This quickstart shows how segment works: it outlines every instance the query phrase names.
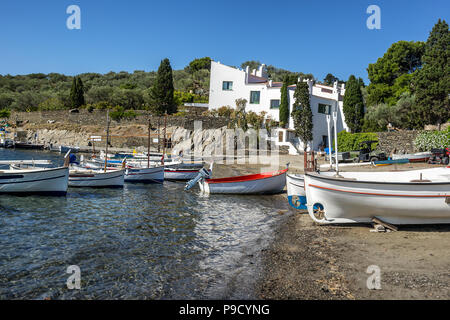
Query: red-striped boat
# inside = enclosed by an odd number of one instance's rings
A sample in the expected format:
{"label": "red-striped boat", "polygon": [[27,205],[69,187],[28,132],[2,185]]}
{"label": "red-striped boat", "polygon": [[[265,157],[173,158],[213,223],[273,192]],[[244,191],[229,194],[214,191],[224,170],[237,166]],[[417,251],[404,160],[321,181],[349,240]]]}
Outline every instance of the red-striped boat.
{"label": "red-striped boat", "polygon": [[241,176],[213,179],[203,179],[198,183],[202,192],[213,194],[276,194],[282,192],[286,184],[286,174],[288,169],[278,171]]}

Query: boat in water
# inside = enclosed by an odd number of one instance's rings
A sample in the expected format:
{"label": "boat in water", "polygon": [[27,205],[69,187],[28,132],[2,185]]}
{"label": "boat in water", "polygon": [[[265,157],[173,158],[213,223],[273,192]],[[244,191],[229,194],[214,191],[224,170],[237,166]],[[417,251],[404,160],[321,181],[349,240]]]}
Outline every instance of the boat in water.
{"label": "boat in water", "polygon": [[79,147],[72,146],[68,146],[60,145],[59,148],[59,152],[63,154],[65,154],[70,151],[70,153],[78,153],[80,149]]}
{"label": "boat in water", "polygon": [[125,171],[125,176],[124,178],[125,182],[146,183],[163,183],[164,179],[164,166],[157,166],[153,167],[127,167]]}
{"label": "boat in water", "polygon": [[26,149],[39,150],[43,150],[44,148],[44,144],[36,144],[25,142],[14,142],[14,148],[19,149]]}
{"label": "boat in water", "polygon": [[198,177],[188,183],[185,190],[189,190],[197,181],[201,191],[210,194],[275,194],[280,193],[283,191],[286,184],[286,174],[289,169],[279,170],[279,171],[248,175],[223,178],[214,179],[210,179],[207,175],[206,169],[201,169]]}
{"label": "boat in water", "polygon": [[450,168],[437,168],[406,171],[384,172],[340,172],[338,176],[329,173],[325,174],[311,173],[305,174],[305,186],[308,212],[312,219],[320,224],[341,223],[370,223],[374,217],[392,224],[431,224],[450,223]]}
{"label": "boat in water", "polygon": [[124,186],[124,182],[125,169],[111,170],[107,170],[106,172],[103,170],[97,170],[87,169],[82,167],[76,166],[77,167],[72,167],[69,173],[69,187],[83,187],[106,188],[119,188]]}
{"label": "boat in water", "polygon": [[[198,174],[200,169],[204,168],[204,163],[179,163],[175,164],[165,165],[164,170],[164,179],[166,180],[181,181],[185,181],[194,179]],[[212,174],[212,166],[208,172],[210,177]]]}
{"label": "boat in water", "polygon": [[[67,165],[63,167],[53,168],[27,168],[23,169],[18,167],[0,171],[0,194],[34,195],[34,194],[43,195],[58,195],[56,196],[66,195],[68,187],[68,183],[69,169]],[[22,163],[26,163],[25,159]]]}

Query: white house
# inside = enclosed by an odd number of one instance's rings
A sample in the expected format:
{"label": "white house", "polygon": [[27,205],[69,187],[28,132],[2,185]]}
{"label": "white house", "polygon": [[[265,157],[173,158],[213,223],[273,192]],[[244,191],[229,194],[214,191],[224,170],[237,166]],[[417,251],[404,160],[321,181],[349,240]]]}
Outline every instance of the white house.
{"label": "white house", "polygon": [[[282,83],[269,80],[264,63],[257,69],[250,71],[248,67],[244,70],[224,65],[219,62],[211,61],[209,104],[209,109],[215,109],[225,106],[236,108],[235,99],[243,98],[247,100],[246,111],[253,111],[257,113],[265,111],[270,118],[279,121],[279,108]],[[313,116],[313,136],[312,149],[317,150],[321,144],[328,147],[328,131],[326,115],[337,102],[338,110],[337,132],[348,129],[343,113],[343,97],[345,93],[345,85],[338,86],[336,81],[332,87],[319,84],[314,85],[312,80],[306,80],[309,86],[310,100]],[[292,117],[289,117],[289,129],[278,129],[278,135],[277,144],[282,145],[288,145],[291,153],[295,154],[299,150],[303,150],[303,145],[295,135]],[[294,101],[293,96],[296,85],[288,86],[289,115],[292,110]]]}

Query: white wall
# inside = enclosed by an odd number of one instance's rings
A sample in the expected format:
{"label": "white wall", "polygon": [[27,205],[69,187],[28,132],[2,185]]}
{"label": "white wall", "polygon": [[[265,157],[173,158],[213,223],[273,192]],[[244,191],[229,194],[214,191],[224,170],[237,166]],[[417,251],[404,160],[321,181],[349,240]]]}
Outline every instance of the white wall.
{"label": "white wall", "polygon": [[[247,75],[245,70],[241,70],[218,63],[220,62],[211,61],[209,108],[216,109],[226,105],[236,109],[235,99],[243,98],[247,100],[246,110],[258,113],[265,111],[274,121],[279,121],[279,109],[270,109],[270,100],[275,99],[280,100],[281,94],[281,87],[271,87],[266,83],[247,83]],[[308,82],[310,90],[310,99],[313,116],[313,141],[312,146],[316,151],[322,140],[322,136],[328,136],[328,132],[326,119],[326,115],[318,112],[318,107],[319,103],[334,106],[336,102],[345,91],[344,87],[338,87],[337,83],[332,87],[320,85],[312,85],[312,82]],[[337,127],[338,131],[348,130],[344,117],[342,109],[343,105],[342,101],[339,101],[338,123]],[[289,128],[293,130],[294,126],[293,121],[290,115],[294,102],[293,95],[296,87],[288,87],[289,107]],[[260,91],[260,104],[250,104],[250,91]],[[222,87],[223,81],[233,81],[233,87],[231,91],[223,90]],[[296,144],[299,148],[304,149],[297,137]]]}

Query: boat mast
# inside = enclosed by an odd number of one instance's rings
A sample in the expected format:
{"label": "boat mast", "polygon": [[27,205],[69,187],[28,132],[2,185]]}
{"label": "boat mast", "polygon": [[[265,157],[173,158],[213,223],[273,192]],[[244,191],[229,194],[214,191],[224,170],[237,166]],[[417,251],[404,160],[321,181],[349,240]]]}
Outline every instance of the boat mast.
{"label": "boat mast", "polygon": [[147,167],[150,168],[150,151],[151,135],[151,121],[149,117],[148,122],[148,147],[147,154],[148,152],[147,159]]}
{"label": "boat mast", "polygon": [[109,110],[107,110],[107,133],[106,140],[105,163],[104,171],[106,174],[107,168],[107,164],[108,152],[109,136]]}
{"label": "boat mast", "polygon": [[[336,169],[336,176],[339,176],[339,172],[338,157],[338,146],[337,127],[337,118],[338,102],[336,101],[335,107],[333,113],[334,126],[335,144],[335,151]],[[331,153],[330,156],[331,158]]]}
{"label": "boat mast", "polygon": [[330,168],[330,172],[332,169],[332,155],[331,151],[332,147],[331,138],[331,127],[330,129],[331,123],[331,105],[330,107],[329,114],[326,115],[327,124],[328,134],[328,148],[329,156]]}

